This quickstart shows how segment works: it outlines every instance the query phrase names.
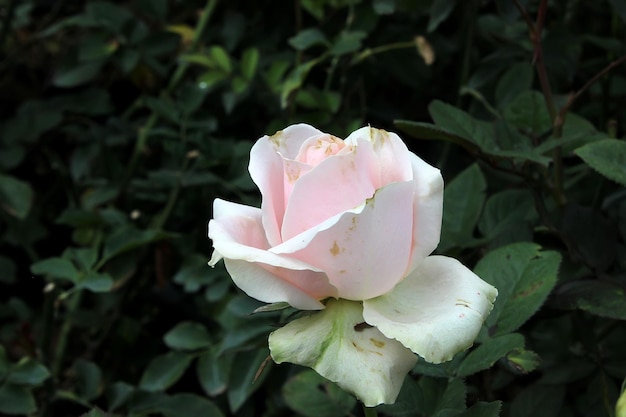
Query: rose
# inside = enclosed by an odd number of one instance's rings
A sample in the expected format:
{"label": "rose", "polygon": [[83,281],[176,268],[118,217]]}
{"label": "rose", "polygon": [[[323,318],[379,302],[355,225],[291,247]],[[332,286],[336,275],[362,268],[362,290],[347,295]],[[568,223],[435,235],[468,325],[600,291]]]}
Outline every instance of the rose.
{"label": "rose", "polygon": [[372,128],[364,128],[355,132],[344,141],[306,125],[294,125],[270,137],[265,136],[256,143],[251,151],[250,172],[263,197],[261,211],[216,199],[210,232],[215,248],[214,260],[221,256],[226,257],[226,265],[236,284],[250,296],[268,302],[285,301],[300,309],[319,309],[323,307],[319,300],[330,297],[354,300],[365,300],[387,293],[418,263],[434,250],[439,240],[442,210],[443,181],[438,171],[409,152],[397,135]]}
{"label": "rose", "polygon": [[270,335],[270,350],[275,361],[296,363],[312,367],[322,375],[355,394],[367,405],[395,401],[405,375],[416,362],[414,352],[431,362],[442,362],[471,345],[492,305],[497,291],[454,259],[429,255],[439,243],[443,200],[443,181],[439,171],[410,152],[396,134],[368,127],[361,128],[343,140],[300,123],[258,140],[251,150],[249,171],[262,194],[261,209],[218,200],[214,204],[214,219],[209,222],[209,234],[215,249],[210,265],[224,258],[226,267],[236,285],[253,298],[269,303],[284,302],[303,310],[325,310],[311,316],[293,321]]}

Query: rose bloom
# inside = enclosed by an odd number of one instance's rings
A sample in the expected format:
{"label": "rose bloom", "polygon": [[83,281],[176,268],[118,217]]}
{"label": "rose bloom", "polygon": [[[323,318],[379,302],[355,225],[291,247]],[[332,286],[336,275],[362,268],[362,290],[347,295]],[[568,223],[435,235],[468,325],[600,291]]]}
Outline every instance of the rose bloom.
{"label": "rose bloom", "polygon": [[215,250],[209,265],[214,265],[222,258],[235,284],[250,296],[266,303],[285,302],[300,310],[323,310],[295,320],[271,334],[269,340],[271,354],[276,363],[289,362],[308,366],[353,393],[368,406],[394,402],[407,373],[415,365],[418,355],[429,362],[438,363],[451,359],[454,354],[471,346],[494,302],[497,291],[456,260],[442,256],[429,256],[439,243],[442,217],[443,181],[440,172],[413,154],[396,134],[369,127],[360,128],[343,140],[304,124],[297,124],[258,140],[251,150],[249,170],[262,195],[261,209],[216,199],[208,231]]}

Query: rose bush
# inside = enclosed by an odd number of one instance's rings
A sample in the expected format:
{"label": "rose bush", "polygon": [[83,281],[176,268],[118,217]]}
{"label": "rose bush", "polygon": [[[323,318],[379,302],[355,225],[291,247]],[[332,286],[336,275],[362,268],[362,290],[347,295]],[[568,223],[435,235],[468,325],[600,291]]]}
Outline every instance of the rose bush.
{"label": "rose bush", "polygon": [[442,216],[443,182],[440,172],[411,153],[396,134],[369,127],[360,128],[343,140],[304,124],[298,124],[258,140],[251,150],[249,170],[262,195],[261,209],[216,199],[208,236],[213,240],[214,251],[210,266],[222,259],[235,284],[250,296],[264,302],[286,302],[297,309],[322,311],[293,321],[270,335],[269,344],[275,362],[290,362],[307,366],[352,392],[368,406],[395,401],[405,376],[417,359],[413,352],[433,363],[445,361],[472,344],[498,292],[453,258],[431,255],[439,242]]}

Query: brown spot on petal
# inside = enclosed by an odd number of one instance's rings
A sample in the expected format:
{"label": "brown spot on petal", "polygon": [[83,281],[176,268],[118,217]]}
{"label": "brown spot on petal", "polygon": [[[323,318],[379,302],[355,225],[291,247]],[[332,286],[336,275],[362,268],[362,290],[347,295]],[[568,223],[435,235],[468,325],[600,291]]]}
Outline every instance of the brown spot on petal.
{"label": "brown spot on petal", "polygon": [[357,224],[358,220],[357,216],[353,216],[351,219],[351,225],[348,229],[349,231],[354,232],[356,229]]}
{"label": "brown spot on petal", "polygon": [[385,342],[372,338],[370,338],[370,341],[378,348],[383,348],[385,346]]}
{"label": "brown spot on petal", "polygon": [[454,304],[457,306],[461,306],[469,308],[470,307],[470,303],[468,301],[460,299],[457,299],[457,302]]}
{"label": "brown spot on petal", "polygon": [[280,139],[281,139],[283,132],[281,129],[274,134],[270,136],[269,135],[269,140],[273,143],[275,147],[280,147],[281,143]]}
{"label": "brown spot on petal", "polygon": [[340,249],[336,241],[334,241],[334,243],[330,250],[330,251],[333,256],[337,256],[339,254],[340,250]]}
{"label": "brown spot on petal", "polygon": [[361,352],[365,350],[359,346],[354,342],[352,342],[352,344],[354,347],[356,349]]}
{"label": "brown spot on petal", "polygon": [[285,170],[285,173],[289,182],[294,183],[299,179],[301,172],[302,171],[298,168],[293,166],[287,166]]}

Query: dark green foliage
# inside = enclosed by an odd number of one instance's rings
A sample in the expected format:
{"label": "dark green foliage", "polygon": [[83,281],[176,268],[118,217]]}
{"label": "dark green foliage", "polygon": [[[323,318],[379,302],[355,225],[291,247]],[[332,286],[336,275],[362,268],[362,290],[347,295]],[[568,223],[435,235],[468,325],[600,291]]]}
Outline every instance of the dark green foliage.
{"label": "dark green foliage", "polygon": [[406,380],[396,403],[375,408],[380,416],[405,417],[438,416],[497,417],[610,416],[626,375],[626,75],[626,8],[622,0],[584,1],[329,0],[204,2],[155,0],[87,1],[0,0],[0,415],[117,417],[162,416],[363,416],[355,399],[312,371],[270,362],[267,335],[295,312],[281,303],[265,307],[236,290],[222,264],[209,269],[210,243],[205,233],[215,197],[258,206],[259,197],[246,169],[253,140],[296,122],[305,122],[341,137],[366,124],[399,132],[413,151],[441,169],[446,182],[443,227],[438,253],[456,257],[499,290],[499,297],[474,346],[443,365],[419,361]]}

